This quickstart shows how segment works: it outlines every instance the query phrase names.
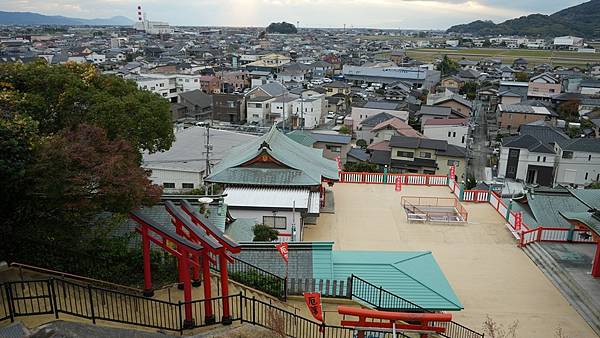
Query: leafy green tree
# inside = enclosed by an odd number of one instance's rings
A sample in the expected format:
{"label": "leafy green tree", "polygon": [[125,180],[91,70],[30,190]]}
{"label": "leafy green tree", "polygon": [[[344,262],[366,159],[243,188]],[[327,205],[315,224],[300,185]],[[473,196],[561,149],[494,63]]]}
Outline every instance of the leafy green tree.
{"label": "leafy green tree", "polygon": [[515,79],[520,82],[527,82],[528,80],[528,74],[525,72],[517,72],[515,75]]}
{"label": "leafy green tree", "polygon": [[351,172],[381,172],[378,165],[376,164],[362,162],[356,163],[351,162],[347,162],[344,166],[344,171]]}
{"label": "leafy green tree", "polygon": [[342,125],[339,130],[338,132],[341,134],[347,134],[347,135],[351,134],[351,132],[350,128],[346,125]]}
{"label": "leafy green tree", "polygon": [[452,75],[457,73],[460,67],[457,62],[451,59],[446,55],[445,54],[442,60],[437,66],[437,70],[439,70],[440,71],[442,76]]}
{"label": "leafy green tree", "polygon": [[478,84],[476,82],[472,81],[467,81],[459,91],[460,94],[466,95],[469,100],[474,100],[476,96],[478,88]]}
{"label": "leafy green tree", "polygon": [[11,92],[10,99],[0,98],[4,110],[29,116],[39,123],[39,132],[43,135],[50,135],[66,128],[72,128],[82,123],[92,124],[106,129],[109,139],[123,138],[136,148],[154,152],[169,149],[174,139],[168,101],[161,97],[150,92],[139,90],[134,82],[124,80],[115,76],[101,74],[93,66],[69,63],[65,65],[49,65],[42,61],[28,64],[0,64],[0,88]]}
{"label": "leafy green tree", "polygon": [[470,190],[475,188],[477,184],[477,182],[474,176],[473,175],[469,175],[465,183],[465,190]]}
{"label": "leafy green tree", "polygon": [[356,141],[356,145],[359,147],[363,149],[366,149],[368,145],[366,141],[367,140],[361,139],[360,139]]}
{"label": "leafy green tree", "polygon": [[579,120],[579,107],[580,103],[579,100],[570,100],[560,104],[557,109],[558,112],[561,118],[573,122]]}
{"label": "leafy green tree", "polygon": [[266,32],[269,33],[292,34],[296,34],[297,32],[297,28],[292,24],[286,22],[282,22],[280,23],[272,23],[266,28]]}
{"label": "leafy green tree", "polygon": [[278,231],[264,224],[256,224],[253,228],[254,237],[253,241],[266,241],[270,242],[278,239],[279,234]]}

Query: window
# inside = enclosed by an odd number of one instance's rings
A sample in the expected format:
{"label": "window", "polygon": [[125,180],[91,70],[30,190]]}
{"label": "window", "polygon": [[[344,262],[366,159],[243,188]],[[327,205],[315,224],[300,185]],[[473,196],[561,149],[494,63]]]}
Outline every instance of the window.
{"label": "window", "polygon": [[586,172],[585,177],[584,179],[587,180],[588,178],[588,174],[590,173]]}
{"label": "window", "polygon": [[170,183],[164,182],[163,184],[163,188],[172,189],[176,188],[175,187],[175,183]]}
{"label": "window", "polygon": [[286,229],[287,225],[287,222],[286,217],[278,216],[263,216],[263,224],[264,224],[273,228],[278,229]]}
{"label": "window", "polygon": [[160,83],[159,86],[160,87],[164,87],[164,83]]}
{"label": "window", "polygon": [[257,118],[259,118],[259,114],[253,114],[252,117]]}
{"label": "window", "polygon": [[192,183],[182,183],[182,188],[185,189],[192,189],[194,188],[194,184]]}
{"label": "window", "polygon": [[326,148],[331,151],[334,152],[341,152],[341,146],[327,145]]}
{"label": "window", "polygon": [[572,159],[573,157],[573,152],[571,151],[563,151],[562,156],[563,159]]}
{"label": "window", "polygon": [[451,137],[451,132],[449,130],[448,135],[448,137]]}
{"label": "window", "polygon": [[546,156],[543,157],[543,162],[546,162]]}
{"label": "window", "polygon": [[461,143],[463,143],[464,145],[465,141],[465,137],[463,134],[461,141]]}
{"label": "window", "polygon": [[453,132],[453,137],[456,137],[456,132]]}
{"label": "window", "polygon": [[432,154],[429,152],[420,152],[419,156],[422,158],[431,158]]}
{"label": "window", "polygon": [[537,156],[537,162],[540,162],[541,157],[539,156]]}
{"label": "window", "polygon": [[414,153],[413,152],[397,151],[397,154],[395,154],[399,157],[413,158],[414,157]]}
{"label": "window", "polygon": [[591,161],[592,155],[588,155],[588,161]]}
{"label": "window", "polygon": [[460,161],[456,160],[448,160],[447,163],[448,167],[449,166],[455,165],[453,166],[458,167],[460,163]]}

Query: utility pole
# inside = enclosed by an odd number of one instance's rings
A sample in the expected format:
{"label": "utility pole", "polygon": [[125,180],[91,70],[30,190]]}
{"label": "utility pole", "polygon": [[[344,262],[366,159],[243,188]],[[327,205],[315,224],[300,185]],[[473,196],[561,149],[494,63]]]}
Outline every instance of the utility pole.
{"label": "utility pole", "polygon": [[212,150],[212,146],[210,143],[210,127],[208,124],[206,127],[206,142],[205,146],[206,160],[205,167],[206,165],[205,173],[205,177],[208,177],[210,174],[210,154]]}

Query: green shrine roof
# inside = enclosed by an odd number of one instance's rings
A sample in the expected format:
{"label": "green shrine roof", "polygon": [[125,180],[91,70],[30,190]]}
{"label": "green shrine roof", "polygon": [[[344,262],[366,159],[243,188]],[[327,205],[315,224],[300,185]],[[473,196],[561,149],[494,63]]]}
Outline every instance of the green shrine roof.
{"label": "green shrine roof", "polygon": [[[276,186],[303,186],[320,185],[322,177],[333,180],[339,180],[337,162],[323,158],[322,149],[314,149],[300,144],[286,136],[273,126],[268,133],[257,139],[231,149],[222,161],[212,169],[212,174],[207,177],[205,181],[217,183]],[[284,167],[274,168],[240,166],[254,159],[262,154],[267,154],[284,165]]]}

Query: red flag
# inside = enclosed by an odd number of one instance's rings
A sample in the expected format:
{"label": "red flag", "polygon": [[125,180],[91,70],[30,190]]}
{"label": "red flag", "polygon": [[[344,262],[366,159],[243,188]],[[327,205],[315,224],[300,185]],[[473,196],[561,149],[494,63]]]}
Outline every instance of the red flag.
{"label": "red flag", "polygon": [[521,212],[516,212],[514,216],[515,216],[515,228],[516,230],[520,230],[522,225],[522,216]]}
{"label": "red flag", "polygon": [[323,321],[323,317],[322,308],[320,300],[320,293],[316,292],[312,293],[303,293],[305,300],[306,303],[309,310],[315,319],[322,322]]}
{"label": "red flag", "polygon": [[395,186],[395,191],[401,191],[402,187],[401,181],[401,177],[399,175],[396,179]]}
{"label": "red flag", "polygon": [[279,252],[287,264],[288,260],[288,242],[281,242],[281,243],[276,245],[276,247]]}

